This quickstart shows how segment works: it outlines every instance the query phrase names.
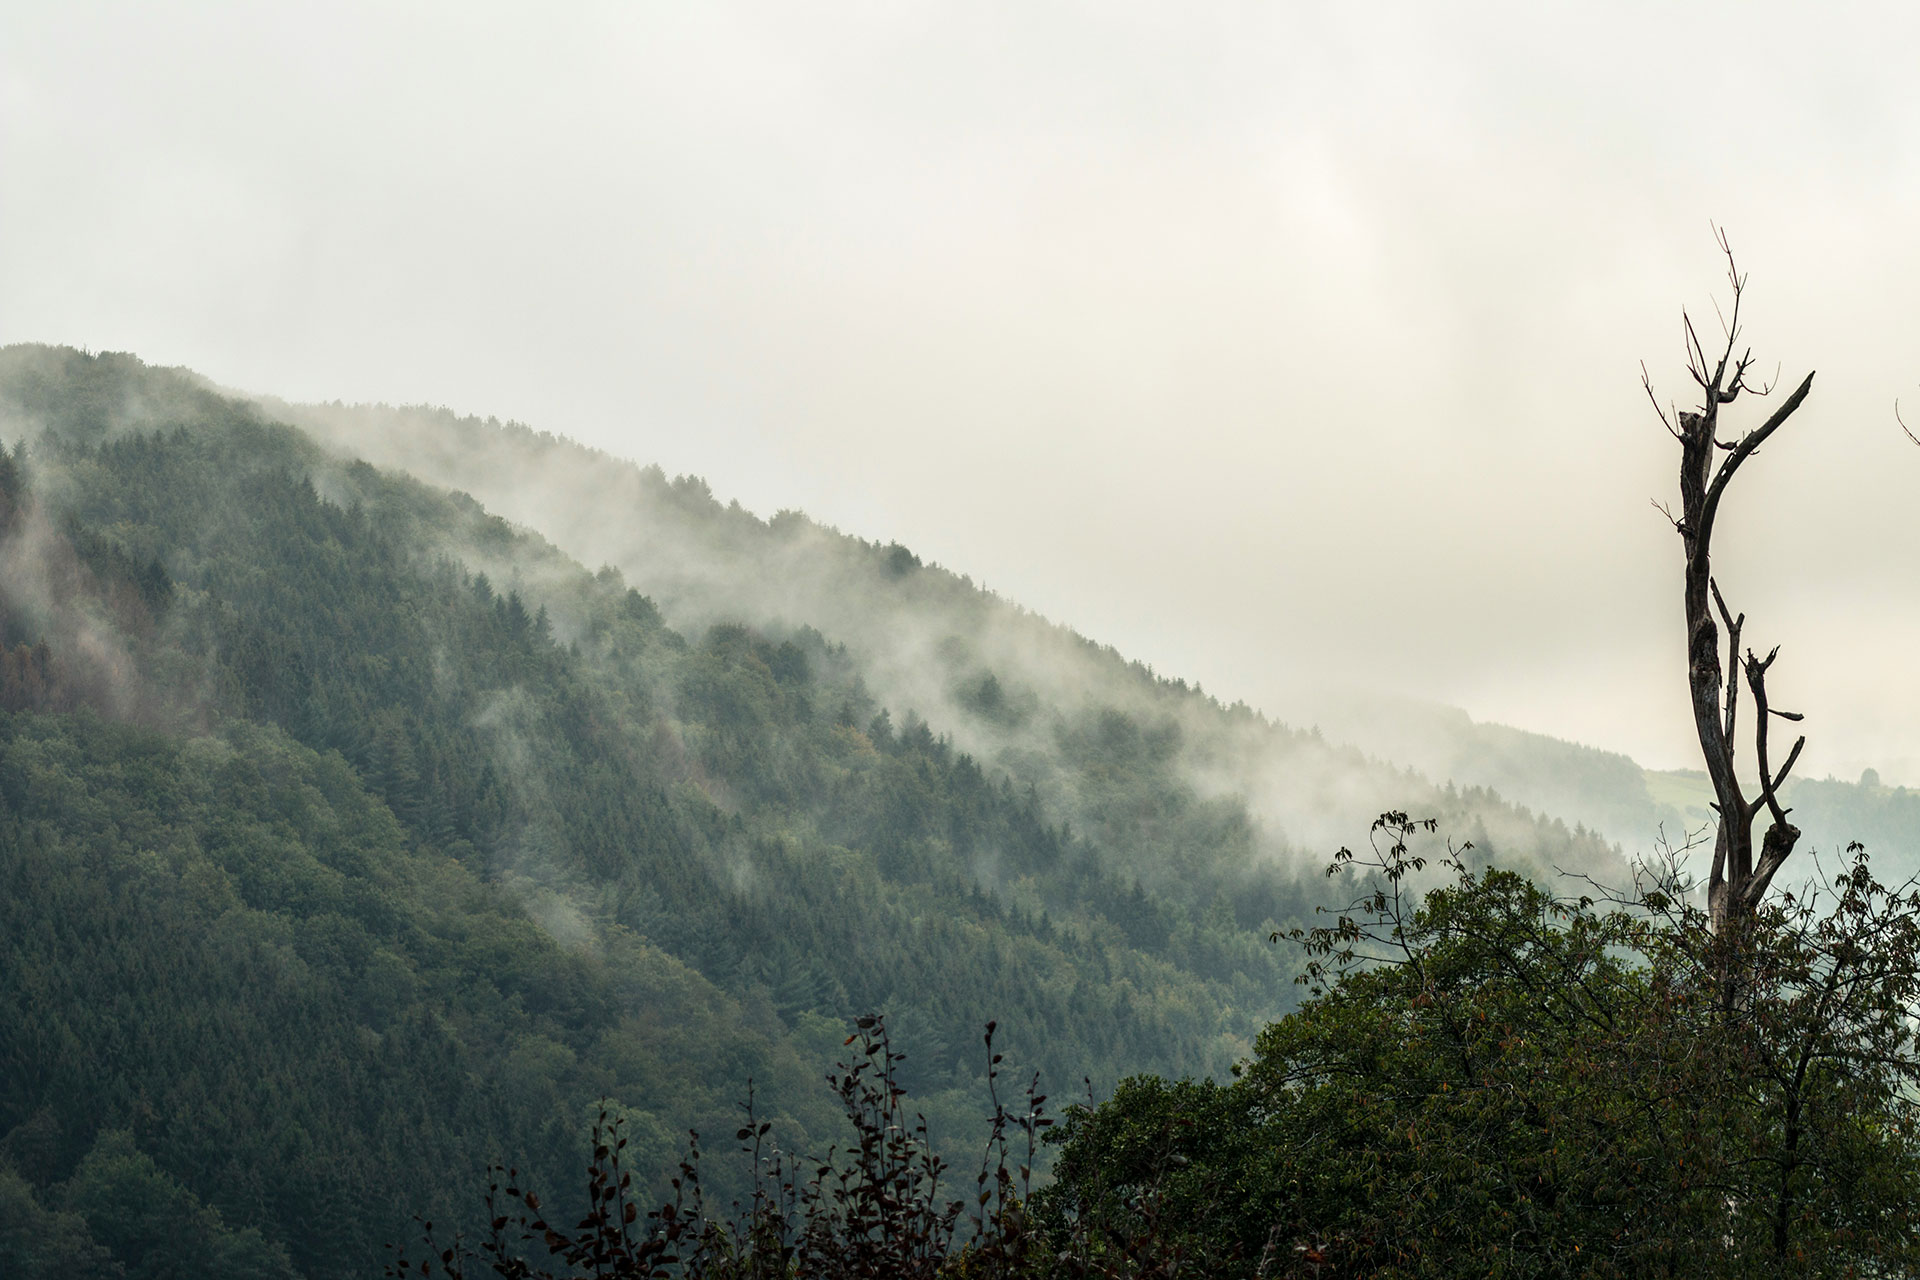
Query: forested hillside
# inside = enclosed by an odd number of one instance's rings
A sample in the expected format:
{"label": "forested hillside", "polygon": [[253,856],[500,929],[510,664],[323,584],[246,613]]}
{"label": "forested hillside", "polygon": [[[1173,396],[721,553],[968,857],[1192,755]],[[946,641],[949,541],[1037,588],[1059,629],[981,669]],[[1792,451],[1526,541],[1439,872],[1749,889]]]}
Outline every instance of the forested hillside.
{"label": "forested hillside", "polygon": [[1051,813],[1081,829],[1096,830],[1149,883],[1177,884],[1181,864],[1166,857],[1170,846],[1215,846],[1220,834],[1205,823],[1188,837],[1166,812],[1114,807],[1085,751],[1110,712],[1152,728],[1170,773],[1194,798],[1219,801],[1252,823],[1243,838],[1256,857],[1311,862],[1367,826],[1384,791],[1406,793],[1439,808],[1462,837],[1523,860],[1568,837],[1550,831],[1559,815],[1549,809],[1543,826],[1490,795],[1446,798],[1369,754],[1214,699],[978,587],[965,575],[925,563],[905,546],[863,541],[786,510],[764,521],[735,504],[723,505],[696,476],[675,478],[522,426],[425,409],[265,402],[265,410],[300,424],[348,456],[367,458],[473,495],[491,510],[538,530],[583,564],[610,564],[657,603],[668,622],[694,632],[720,620],[773,628],[812,627],[842,643],[875,697],[933,720],[962,749],[1038,787]]}
{"label": "forested hillside", "polygon": [[[1321,877],[1326,856],[1389,805],[1430,813],[1485,855],[1524,865],[1618,869],[1602,842],[1474,791],[1444,790],[1162,679],[893,548],[716,505],[703,489],[514,430],[458,421],[383,447],[375,413],[319,441],[268,411],[130,357],[20,346],[0,352],[0,805],[0,1234],[47,1244],[45,1273],[350,1276],[374,1272],[411,1214],[469,1215],[485,1161],[505,1156],[556,1185],[579,1161],[602,1098],[623,1114],[649,1175],[671,1168],[686,1128],[729,1133],[749,1079],[788,1149],[823,1149],[834,1117],[821,1080],[860,1013],[886,1012],[938,1142],[974,1142],[981,1024],[997,1018],[1010,1069],[1037,1070],[1051,1092],[1104,1091],[1132,1071],[1220,1076],[1294,1000],[1297,956],[1267,940],[1350,887]],[[568,525],[553,502],[579,480],[604,499]],[[489,511],[537,523],[557,546]]]}
{"label": "forested hillside", "polygon": [[[1182,728],[1178,765],[1199,793],[1235,795],[1257,819],[1267,850],[1282,857],[1346,842],[1378,810],[1378,773],[1361,755],[1461,788],[1488,790],[1532,813],[1598,833],[1629,856],[1651,852],[1663,838],[1677,845],[1707,822],[1706,796],[1675,787],[1622,754],[1475,719],[1461,710],[1409,699],[1324,691],[1282,710],[1295,730],[1212,704],[1178,680],[1160,681],[1114,652],[1046,622],[897,546],[864,543],[786,511],[765,522],[713,498],[704,482],[626,463],[545,433],[434,409],[267,402],[262,404],[349,454],[402,468],[473,495],[499,513],[538,529],[583,563],[616,565],[678,625],[696,629],[714,619],[810,624],[849,645],[870,685],[893,705],[916,706],[974,753],[1022,777],[1046,778],[1056,752],[1046,719],[1029,720],[1022,707],[1095,705],[1170,717]],[[1840,781],[1792,779],[1786,789],[1813,846],[1837,857],[1862,834],[1887,874],[1920,869],[1920,825],[1879,821],[1887,799]],[[1495,821],[1479,833],[1503,847],[1527,846],[1534,837]],[[1068,785],[1059,817],[1082,825],[1095,821]]]}

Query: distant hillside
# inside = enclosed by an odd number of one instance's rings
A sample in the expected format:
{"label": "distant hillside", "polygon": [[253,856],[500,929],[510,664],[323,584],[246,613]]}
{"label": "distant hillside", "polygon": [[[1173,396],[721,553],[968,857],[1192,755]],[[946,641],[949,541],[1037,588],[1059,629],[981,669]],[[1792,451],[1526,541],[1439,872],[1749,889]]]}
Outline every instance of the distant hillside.
{"label": "distant hillside", "polygon": [[[1537,813],[1549,813],[1603,835],[1629,855],[1653,851],[1663,838],[1676,847],[1712,824],[1712,792],[1704,771],[1647,771],[1626,756],[1493,723],[1476,722],[1463,711],[1415,700],[1348,695],[1318,699],[1302,709],[1332,740],[1363,745],[1370,753],[1460,785],[1487,788]],[[1876,777],[1855,784],[1833,779],[1790,779],[1783,794],[1804,834],[1801,849],[1833,856],[1858,840],[1873,854],[1880,878],[1898,882],[1920,871],[1920,792],[1882,786]]]}
{"label": "distant hillside", "polygon": [[1316,697],[1301,710],[1334,741],[1363,745],[1371,753],[1459,785],[1487,788],[1522,806],[1584,826],[1632,852],[1650,847],[1662,821],[1672,817],[1655,801],[1643,769],[1627,756],[1492,723],[1475,721],[1463,710],[1413,699],[1351,693]]}
{"label": "distant hillside", "polygon": [[[1920,874],[1920,790],[1882,785],[1873,774],[1853,783],[1834,779],[1794,779],[1781,790],[1793,822],[1803,829],[1802,854],[1822,860],[1830,869],[1840,861],[1850,843],[1861,842],[1871,856],[1876,878],[1893,885]],[[1668,805],[1683,811],[1686,824],[1693,830],[1707,825],[1711,819],[1712,789],[1703,771],[1648,773],[1656,794]],[[1802,864],[1803,876],[1812,870]]]}

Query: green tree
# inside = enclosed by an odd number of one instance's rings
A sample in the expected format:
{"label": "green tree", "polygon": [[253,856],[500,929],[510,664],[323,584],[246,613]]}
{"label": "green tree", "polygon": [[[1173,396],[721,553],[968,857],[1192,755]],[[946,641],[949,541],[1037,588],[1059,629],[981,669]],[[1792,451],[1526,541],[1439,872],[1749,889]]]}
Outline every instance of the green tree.
{"label": "green tree", "polygon": [[[1819,896],[1768,900],[1737,935],[1714,932],[1669,877],[1629,900],[1563,899],[1500,869],[1474,870],[1449,853],[1453,881],[1421,896],[1412,886],[1426,861],[1410,848],[1420,825],[1392,813],[1377,822],[1372,853],[1338,861],[1367,875],[1370,888],[1332,925],[1296,935],[1308,950],[1312,996],[1300,1011],[1267,1028],[1237,1080],[1225,1087],[1134,1082],[1099,1107],[1076,1110],[1060,1132],[1059,1180],[1040,1199],[1050,1229],[1123,1239],[1150,1221],[1172,1224],[1212,1273],[1402,1276],[1889,1275],[1920,1263],[1920,1232],[1908,1210],[1920,1195],[1920,1075],[1909,1017],[1920,995],[1920,895],[1887,892],[1860,856]],[[1719,993],[1730,944],[1748,981],[1731,1005]]]}
{"label": "green tree", "polygon": [[229,1230],[218,1210],[208,1206],[138,1149],[131,1134],[122,1130],[103,1133],[64,1189],[67,1206],[84,1218],[94,1237],[106,1243],[130,1280],[298,1280],[284,1247],[266,1241],[256,1228]]}
{"label": "green tree", "polygon": [[0,1164],[0,1273],[17,1280],[105,1280],[125,1274],[107,1248],[90,1237],[85,1220],[77,1213],[50,1210],[41,1204],[31,1184],[13,1169]]}

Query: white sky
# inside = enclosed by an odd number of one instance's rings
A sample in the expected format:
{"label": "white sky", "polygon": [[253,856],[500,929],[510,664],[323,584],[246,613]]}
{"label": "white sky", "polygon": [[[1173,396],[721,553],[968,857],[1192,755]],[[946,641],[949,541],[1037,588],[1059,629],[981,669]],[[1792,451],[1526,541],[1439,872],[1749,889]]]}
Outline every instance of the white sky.
{"label": "white sky", "polygon": [[1892,420],[1896,396],[1920,406],[1920,11],[1910,6],[1464,4],[872,3],[101,5],[0,0],[0,337],[119,349],[285,397],[437,403],[521,420],[708,480],[763,515],[785,506],[919,552],[1135,656],[1287,718],[1300,688],[1365,686],[1456,703],[1477,715],[1627,751],[1655,767],[1694,764],[1682,682],[1677,540],[1648,503],[1672,490],[1677,460],[1637,385],[1642,358],[1668,396],[1685,397],[1677,324],[1684,304],[1711,329],[1720,270],[1708,220],[1725,224],[1751,277],[1749,335],[1765,368],[1820,375],[1791,431],[1752,462],[1721,533],[1721,578],[1756,644],[1784,643],[1774,700],[1809,713],[1807,770],[1920,782],[1919,455]]}

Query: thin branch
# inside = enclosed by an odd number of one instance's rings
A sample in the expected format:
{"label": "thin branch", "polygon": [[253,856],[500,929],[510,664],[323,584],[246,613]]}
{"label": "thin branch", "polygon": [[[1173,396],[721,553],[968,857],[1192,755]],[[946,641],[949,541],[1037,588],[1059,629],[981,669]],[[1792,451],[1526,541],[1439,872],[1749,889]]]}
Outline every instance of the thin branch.
{"label": "thin branch", "polygon": [[1738,360],[1733,377],[1724,390],[1719,393],[1719,399],[1722,404],[1731,403],[1741,392],[1746,391],[1745,375],[1752,362],[1751,349],[1747,349]]}
{"label": "thin branch", "polygon": [[[1744,614],[1734,617],[1726,604],[1715,579],[1709,577],[1709,584],[1711,593],[1729,635],[1728,654],[1737,656],[1739,649],[1739,640],[1744,621]],[[1727,680],[1724,736],[1726,740],[1728,758],[1731,763],[1735,745],[1736,717],[1739,683],[1737,679]]]}
{"label": "thin branch", "polygon": [[[1683,439],[1670,419],[1666,410],[1661,407],[1653,389],[1650,375],[1643,360],[1641,366],[1643,387],[1659,418],[1666,430],[1677,440]],[[1916,443],[1920,445],[1920,439],[1916,439]]]}
{"label": "thin branch", "polygon": [[[1906,425],[1900,412],[1898,399],[1895,405],[1895,418],[1902,430],[1913,443],[1920,447],[1920,436],[1916,436],[1914,432]],[[1651,390],[1649,386],[1649,393],[1651,396]]]}
{"label": "thin branch", "polygon": [[1757,721],[1755,731],[1756,756],[1760,772],[1761,792],[1748,807],[1748,821],[1757,814],[1763,805],[1770,809],[1774,824],[1783,828],[1788,827],[1787,816],[1778,799],[1778,789],[1785,781],[1804,746],[1804,734],[1798,739],[1777,775],[1771,772],[1768,757],[1768,720],[1769,708],[1765,684],[1766,673],[1777,657],[1779,651],[1777,645],[1764,660],[1757,658],[1750,650],[1744,665],[1744,671],[1755,701]]}
{"label": "thin branch", "polygon": [[1717,378],[1710,384],[1707,375],[1707,359],[1690,317],[1687,313],[1683,311],[1683,325],[1687,343],[1690,349],[1688,358],[1689,370],[1695,381],[1704,389],[1710,391],[1709,400],[1712,401],[1712,393],[1717,386]]}
{"label": "thin branch", "polygon": [[1730,241],[1724,227],[1710,223],[1717,243],[1727,261],[1729,280],[1734,292],[1736,305],[1736,315],[1738,301],[1745,287],[1745,277],[1738,272],[1734,254],[1730,246]]}
{"label": "thin branch", "polygon": [[1731,320],[1724,323],[1726,350],[1716,374],[1716,384],[1719,380],[1718,374],[1724,371],[1726,359],[1730,356],[1739,334],[1739,313],[1743,298],[1746,280],[1739,272],[1728,240],[1723,229],[1716,229],[1716,237],[1727,260],[1729,281],[1732,288]]}
{"label": "thin branch", "polygon": [[[1788,757],[1768,788],[1768,799],[1772,802],[1779,788],[1788,777],[1806,742],[1805,735],[1800,735],[1791,749]],[[1788,810],[1780,809],[1775,803],[1778,818],[1783,819]]]}

